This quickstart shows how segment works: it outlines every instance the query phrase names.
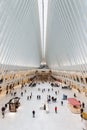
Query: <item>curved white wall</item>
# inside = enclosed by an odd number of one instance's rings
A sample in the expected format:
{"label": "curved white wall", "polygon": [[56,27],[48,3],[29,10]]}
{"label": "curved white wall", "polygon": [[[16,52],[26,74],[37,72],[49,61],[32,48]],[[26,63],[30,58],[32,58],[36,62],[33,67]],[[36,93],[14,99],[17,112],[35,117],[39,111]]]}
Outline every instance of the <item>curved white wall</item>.
{"label": "curved white wall", "polygon": [[[48,65],[52,68],[69,69],[74,70],[76,65],[80,65],[80,67],[79,69],[83,70],[87,69],[86,65],[87,63],[87,24],[87,1],[85,0],[49,0],[48,3],[48,11],[47,30],[46,49],[46,60]],[[83,67],[79,64],[85,64]],[[77,69],[77,67],[75,68]]]}
{"label": "curved white wall", "polygon": [[39,18],[38,5],[37,1],[35,0],[4,0],[0,1],[0,63],[5,64],[15,65],[24,66],[36,67],[40,65],[41,59],[41,42]]}

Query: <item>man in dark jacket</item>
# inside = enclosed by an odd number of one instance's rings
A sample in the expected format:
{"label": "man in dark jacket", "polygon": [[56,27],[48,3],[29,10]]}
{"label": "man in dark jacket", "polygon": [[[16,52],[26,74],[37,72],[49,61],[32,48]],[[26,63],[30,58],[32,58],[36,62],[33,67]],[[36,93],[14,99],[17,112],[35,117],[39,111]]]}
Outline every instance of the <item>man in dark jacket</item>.
{"label": "man in dark jacket", "polygon": [[33,119],[35,116],[35,110],[33,110],[32,113],[33,115]]}

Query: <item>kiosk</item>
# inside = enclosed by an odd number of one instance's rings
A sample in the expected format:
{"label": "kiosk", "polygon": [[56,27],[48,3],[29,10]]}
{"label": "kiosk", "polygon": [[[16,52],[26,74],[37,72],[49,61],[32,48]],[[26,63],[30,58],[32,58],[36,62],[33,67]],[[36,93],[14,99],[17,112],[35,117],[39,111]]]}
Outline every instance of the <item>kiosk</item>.
{"label": "kiosk", "polygon": [[18,107],[20,106],[20,101],[19,103],[20,98],[18,97],[14,97],[16,98],[12,98],[9,102],[9,111],[12,112],[16,112]]}
{"label": "kiosk", "polygon": [[67,99],[68,101],[68,107],[71,111],[72,112],[76,114],[80,114],[80,110],[81,106],[80,108],[81,104],[81,103],[74,98],[69,98]]}

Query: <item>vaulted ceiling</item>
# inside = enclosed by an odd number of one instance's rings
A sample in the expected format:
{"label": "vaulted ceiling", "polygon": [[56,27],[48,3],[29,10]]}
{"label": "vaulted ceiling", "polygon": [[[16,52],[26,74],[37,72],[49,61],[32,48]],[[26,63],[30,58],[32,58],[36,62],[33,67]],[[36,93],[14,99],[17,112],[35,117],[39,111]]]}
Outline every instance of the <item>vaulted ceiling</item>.
{"label": "vaulted ceiling", "polygon": [[43,57],[43,50],[41,47],[41,34],[39,16],[38,4],[38,0],[0,0],[0,63],[2,64],[6,64],[24,66],[35,67],[39,67],[42,60],[44,58],[49,67],[54,69],[73,70],[87,70],[86,63],[87,65],[87,0],[48,0],[47,24],[46,33],[45,57]]}
{"label": "vaulted ceiling", "polygon": [[[79,69],[83,70],[87,69],[86,65],[87,63],[87,1],[85,0],[49,0],[48,5],[48,10],[47,29],[47,33],[46,52],[46,59],[47,63],[51,68],[66,69],[72,70],[75,69]],[[81,65],[84,64],[84,66]]]}
{"label": "vaulted ceiling", "polygon": [[38,4],[37,0],[0,0],[0,62],[3,64],[9,64],[23,66],[29,66],[38,67],[40,64],[42,56],[41,55],[41,44],[39,18],[38,8]]}

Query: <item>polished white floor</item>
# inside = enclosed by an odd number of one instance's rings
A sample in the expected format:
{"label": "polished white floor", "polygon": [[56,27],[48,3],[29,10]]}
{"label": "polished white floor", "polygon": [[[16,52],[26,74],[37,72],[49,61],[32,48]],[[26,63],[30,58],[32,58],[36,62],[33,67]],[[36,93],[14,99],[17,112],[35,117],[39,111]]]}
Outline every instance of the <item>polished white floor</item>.
{"label": "polished white floor", "polygon": [[[40,86],[39,84],[34,88],[29,88],[27,85],[26,89],[27,91],[22,98],[20,95],[21,91],[19,88],[17,91],[17,96],[19,96],[21,97],[20,102],[21,102],[21,106],[18,109],[17,113],[10,113],[7,109],[4,120],[0,112],[0,130],[36,130],[82,130],[83,124],[81,121],[80,115],[78,114],[74,114],[68,109],[67,105],[67,101],[64,101],[64,105],[62,107],[60,102],[62,98],[63,93],[68,95],[68,97],[73,97],[73,91],[69,90],[63,90],[60,88],[54,88],[54,91],[50,90],[50,92],[47,91],[49,87],[51,90],[51,86],[47,83],[43,84],[41,82]],[[55,103],[50,103],[49,106],[49,113],[45,113],[47,112],[43,110],[40,110],[40,106],[41,107],[43,103],[46,103],[47,95],[51,95],[51,96],[57,97],[57,102]],[[9,95],[4,98],[0,100],[0,110],[5,103],[11,99],[11,96]],[[36,117],[34,118],[32,118],[32,110],[35,110],[36,112]],[[28,101],[27,98],[27,96],[31,94],[32,91],[32,99]],[[38,91],[38,87],[39,88],[42,90],[44,87],[46,90],[46,92],[42,93],[42,91]],[[56,114],[54,110],[55,105],[56,106],[58,107],[58,113]],[[80,95],[78,95],[78,99],[83,100],[84,100],[84,97]],[[41,100],[37,100],[37,95],[41,95]],[[58,90],[60,91],[58,95],[56,96],[55,93],[56,90]],[[26,88],[23,88],[23,92],[25,89]]]}

